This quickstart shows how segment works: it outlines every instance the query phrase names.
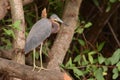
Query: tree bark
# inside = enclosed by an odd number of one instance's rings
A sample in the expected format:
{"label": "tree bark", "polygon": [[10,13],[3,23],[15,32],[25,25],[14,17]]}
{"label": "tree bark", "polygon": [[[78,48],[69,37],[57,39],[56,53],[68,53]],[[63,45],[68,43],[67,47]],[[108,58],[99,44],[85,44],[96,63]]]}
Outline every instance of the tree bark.
{"label": "tree bark", "polygon": [[32,71],[32,67],[25,65],[20,64],[15,62],[15,61],[8,60],[6,59],[0,58],[0,71],[5,72],[7,73],[9,77],[14,77],[24,80],[70,80],[72,79],[67,76],[66,77],[66,73],[64,73],[54,70],[41,70],[40,72],[34,71]]}
{"label": "tree bark", "polygon": [[49,54],[50,58],[50,62],[48,64],[47,68],[50,69],[55,69],[60,70],[59,65],[62,64],[62,63],[64,59],[64,57],[67,51],[72,40],[73,34],[74,36],[74,31],[76,27],[77,21],[78,23],[78,18],[79,10],[82,0],[67,0],[65,6],[65,8],[63,16],[63,21],[70,26],[62,25],[61,26],[61,30],[60,30],[54,43]]}
{"label": "tree bark", "polygon": [[[13,47],[14,51],[12,55],[13,55],[13,60],[21,64],[25,64],[25,56],[23,52],[24,47],[25,43],[25,23],[24,16],[23,5],[22,0],[9,0],[11,8],[12,20],[13,25],[16,21],[20,21],[20,25],[16,26],[19,27],[19,31],[18,29],[14,29],[15,38],[13,42]],[[21,79],[13,78],[13,80],[19,80]]]}
{"label": "tree bark", "polygon": [[4,18],[7,13],[8,1],[9,0],[0,0],[0,20]]}
{"label": "tree bark", "polygon": [[[19,63],[24,64],[25,64],[25,57],[23,53],[22,52],[23,48],[24,50],[25,40],[25,25],[24,14],[22,0],[9,0],[10,2],[12,17],[12,22],[14,23],[19,20],[20,20],[20,25],[19,26],[20,30],[15,29],[14,31],[15,35],[15,38],[13,42],[13,47],[15,51],[15,53],[13,53],[14,57],[13,60]],[[16,51],[16,50],[20,50],[21,51]]]}
{"label": "tree bark", "polygon": [[[6,15],[9,8],[10,10],[9,0],[0,0],[0,20],[4,18]],[[33,0],[23,0],[23,5],[26,5],[33,2]]]}

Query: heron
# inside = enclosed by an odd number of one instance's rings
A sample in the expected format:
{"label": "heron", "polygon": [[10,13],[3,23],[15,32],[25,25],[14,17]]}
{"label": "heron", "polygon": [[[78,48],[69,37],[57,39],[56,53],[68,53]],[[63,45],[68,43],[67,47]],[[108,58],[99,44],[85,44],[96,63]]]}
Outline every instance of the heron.
{"label": "heron", "polygon": [[[27,37],[24,50],[25,50],[25,55],[29,53],[29,52],[33,50],[33,70],[37,68],[41,69],[39,70],[46,69],[43,67],[42,60],[42,49],[43,41],[47,39],[52,33],[57,33],[58,32],[60,28],[60,24],[58,23],[63,23],[63,22],[56,14],[52,14],[49,19],[47,18],[42,18],[34,24],[29,33]],[[40,44],[40,53],[39,51],[40,55],[39,53],[40,59],[40,67],[36,66],[35,61],[35,56],[36,50],[35,50]]]}

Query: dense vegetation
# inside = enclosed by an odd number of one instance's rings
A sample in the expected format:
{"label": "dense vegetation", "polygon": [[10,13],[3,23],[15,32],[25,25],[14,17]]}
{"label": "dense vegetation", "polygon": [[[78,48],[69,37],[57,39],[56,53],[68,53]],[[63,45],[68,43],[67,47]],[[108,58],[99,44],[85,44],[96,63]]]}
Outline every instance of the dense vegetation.
{"label": "dense vegetation", "polygon": [[[60,65],[62,69],[64,69],[76,80],[119,80],[120,64],[120,30],[120,4],[119,0],[83,0],[81,6],[79,10],[79,18],[77,22],[76,28],[74,32],[74,37],[73,35],[72,41],[64,59],[64,63]],[[48,8],[47,9],[48,16],[49,16],[53,13],[55,13],[62,18],[62,17],[67,1],[63,0],[35,0],[35,1],[25,6],[24,5],[24,10],[26,26],[26,30],[25,35],[27,36],[30,30],[34,23],[40,19],[41,19],[41,13],[44,7]],[[1,31],[0,38],[0,47],[1,53],[5,52],[5,50],[8,54],[10,50],[11,51],[13,47],[13,43],[12,43],[15,38],[15,35],[13,30],[15,29],[19,30],[20,21],[16,21],[16,22],[12,24],[12,20],[11,17],[10,12],[9,10],[5,17],[1,20],[0,21],[0,33]],[[48,56],[48,54],[47,54],[50,50],[53,44],[55,38],[57,34],[53,34],[44,42],[43,51],[43,56]],[[36,55],[36,59],[40,59],[38,55]],[[70,0],[73,1],[74,3],[74,0]]]}

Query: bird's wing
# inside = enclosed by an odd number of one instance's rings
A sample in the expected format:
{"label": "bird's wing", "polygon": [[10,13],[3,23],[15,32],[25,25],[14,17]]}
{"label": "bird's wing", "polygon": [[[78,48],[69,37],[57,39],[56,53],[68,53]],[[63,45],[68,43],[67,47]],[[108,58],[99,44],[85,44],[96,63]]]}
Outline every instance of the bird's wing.
{"label": "bird's wing", "polygon": [[33,26],[31,30],[28,35],[25,46],[25,54],[26,54],[40,45],[41,43],[42,42],[48,37],[50,36],[52,28],[52,24],[50,20],[46,18],[42,18],[42,19],[36,22]]}

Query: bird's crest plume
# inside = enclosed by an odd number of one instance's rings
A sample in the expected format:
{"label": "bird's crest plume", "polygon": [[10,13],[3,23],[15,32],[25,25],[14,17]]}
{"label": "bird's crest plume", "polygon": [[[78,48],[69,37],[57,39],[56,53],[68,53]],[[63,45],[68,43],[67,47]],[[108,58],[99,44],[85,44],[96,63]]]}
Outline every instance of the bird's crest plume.
{"label": "bird's crest plume", "polygon": [[41,16],[43,18],[47,18],[47,14],[46,9],[45,7],[42,11]]}

